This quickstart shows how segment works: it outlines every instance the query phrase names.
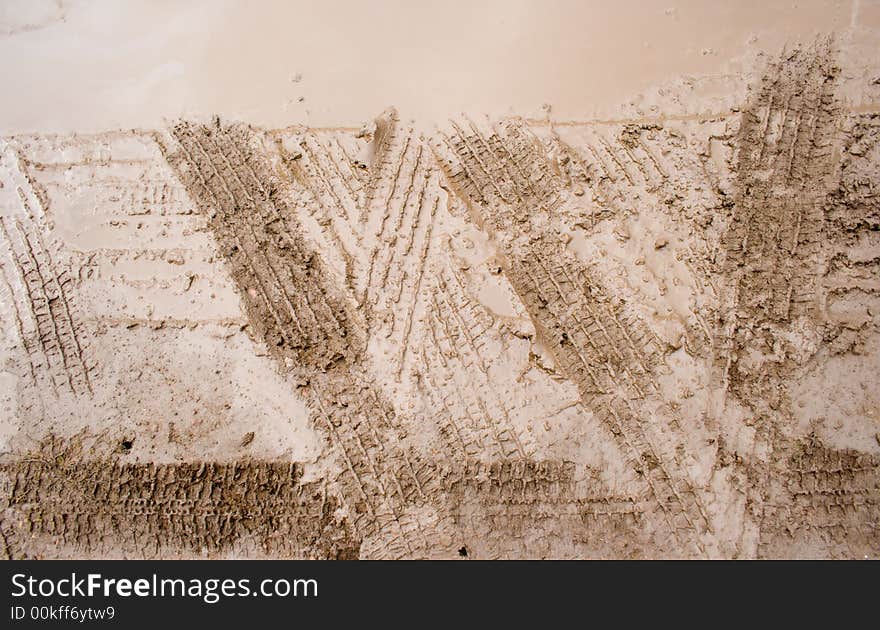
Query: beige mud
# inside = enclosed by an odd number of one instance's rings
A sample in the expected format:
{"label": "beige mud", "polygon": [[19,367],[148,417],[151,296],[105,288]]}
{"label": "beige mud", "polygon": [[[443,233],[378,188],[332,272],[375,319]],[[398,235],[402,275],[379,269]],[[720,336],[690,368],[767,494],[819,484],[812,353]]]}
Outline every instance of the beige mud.
{"label": "beige mud", "polygon": [[[847,38],[822,35],[756,56],[744,72],[715,79],[711,98],[686,81],[649,92],[656,113],[622,107],[615,118],[584,120],[465,114],[433,127],[390,107],[359,130],[294,125],[281,127],[194,116],[148,130],[14,134],[3,137],[0,170],[2,361],[0,538],[6,557],[611,558],[672,557],[876,557],[880,544],[880,195],[880,64],[868,54],[877,38],[853,29]],[[52,11],[20,27],[36,33]]]}

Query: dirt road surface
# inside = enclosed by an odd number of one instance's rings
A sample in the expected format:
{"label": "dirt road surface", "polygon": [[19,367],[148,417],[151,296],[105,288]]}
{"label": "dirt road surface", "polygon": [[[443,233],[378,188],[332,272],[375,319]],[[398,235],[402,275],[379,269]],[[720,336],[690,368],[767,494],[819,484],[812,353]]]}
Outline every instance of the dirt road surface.
{"label": "dirt road surface", "polygon": [[[825,12],[842,30],[755,44],[734,71],[672,76],[601,116],[567,116],[552,108],[498,114],[489,106],[450,116],[458,97],[419,109],[366,109],[376,96],[336,95],[340,109],[362,104],[368,124],[319,126],[303,112],[254,113],[254,119],[151,111],[147,125],[90,132],[89,113],[29,112],[21,101],[10,107],[0,150],[0,550],[9,558],[121,557],[392,558],[877,558],[880,541],[880,5],[857,1]],[[1,46],[34,47],[44,29],[65,29],[81,7],[47,3],[40,12],[8,18]],[[569,90],[562,113],[587,111],[588,91]],[[811,26],[823,9],[805,6],[799,15]],[[752,29],[745,8],[733,28]],[[348,109],[330,110],[321,115],[349,117]]]}

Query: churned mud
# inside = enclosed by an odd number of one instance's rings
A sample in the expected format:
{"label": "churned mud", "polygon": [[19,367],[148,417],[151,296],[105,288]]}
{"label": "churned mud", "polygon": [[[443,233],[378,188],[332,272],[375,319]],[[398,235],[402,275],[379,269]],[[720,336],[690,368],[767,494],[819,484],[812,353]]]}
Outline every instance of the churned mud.
{"label": "churned mud", "polygon": [[[156,130],[6,136],[0,145],[0,308],[2,312],[0,543],[6,557],[609,558],[877,557],[880,534],[880,66],[871,67],[857,48],[824,36],[757,58],[750,73],[718,79],[712,96],[698,95],[692,82],[656,91],[657,113],[622,110],[619,118],[584,121],[464,114],[431,128],[390,107],[361,129],[259,126],[217,118],[173,121]],[[664,116],[663,109],[690,102],[692,110]]]}

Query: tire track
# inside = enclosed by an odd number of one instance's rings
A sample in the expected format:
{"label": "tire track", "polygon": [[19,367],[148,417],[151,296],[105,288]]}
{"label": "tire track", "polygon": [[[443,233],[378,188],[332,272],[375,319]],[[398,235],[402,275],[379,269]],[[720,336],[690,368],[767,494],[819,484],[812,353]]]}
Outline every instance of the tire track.
{"label": "tire track", "polygon": [[67,268],[58,262],[58,252],[53,253],[47,243],[44,221],[48,201],[27,170],[27,166],[11,147],[4,147],[3,166],[8,184],[14,187],[20,205],[15,213],[0,217],[0,229],[12,270],[4,272],[4,277],[11,294],[17,325],[33,376],[45,376],[56,396],[61,388],[76,396],[90,397],[93,393],[91,373],[95,367],[89,363],[86,337],[71,290],[72,278]]}
{"label": "tire track", "polygon": [[357,558],[359,543],[349,524],[337,521],[335,500],[319,482],[303,483],[301,464],[284,462],[195,462],[175,464],[127,463],[114,459],[84,459],[80,444],[51,439],[14,464],[0,464],[0,476],[8,490],[0,524],[15,559],[34,557],[37,542],[50,539],[57,552],[66,547],[72,556],[87,554],[91,557],[165,557],[169,554],[195,558],[207,552],[211,557],[238,548],[247,553],[290,558]]}
{"label": "tire track", "polygon": [[[658,449],[628,402],[657,392],[652,369],[661,361],[663,348],[655,342],[649,330],[634,320],[624,326],[616,313],[608,308],[610,296],[576,259],[561,254],[552,225],[553,210],[562,202],[562,181],[548,163],[536,138],[528,136],[520,123],[496,125],[497,146],[505,150],[490,157],[496,160],[506,160],[509,166],[490,166],[488,151],[478,158],[476,145],[488,146],[494,143],[471,134],[445,139],[443,145],[455,153],[446,153],[445,165],[453,165],[449,176],[458,189],[470,192],[472,201],[480,207],[480,219],[491,227],[505,254],[504,271],[553,356],[557,368],[578,387],[583,405],[595,413],[609,430],[609,436],[623,452],[630,466],[642,477],[665,524],[683,547],[691,545],[701,554],[706,552],[700,538],[711,531],[709,518],[686,466],[671,448]],[[511,207],[501,185],[491,181],[492,173],[514,174],[506,189],[516,190],[521,201]],[[664,433],[661,443],[676,444],[682,440],[674,433]],[[536,216],[549,215],[549,227],[538,227]],[[463,126],[452,125],[458,134]],[[571,272],[583,279],[576,282]]]}

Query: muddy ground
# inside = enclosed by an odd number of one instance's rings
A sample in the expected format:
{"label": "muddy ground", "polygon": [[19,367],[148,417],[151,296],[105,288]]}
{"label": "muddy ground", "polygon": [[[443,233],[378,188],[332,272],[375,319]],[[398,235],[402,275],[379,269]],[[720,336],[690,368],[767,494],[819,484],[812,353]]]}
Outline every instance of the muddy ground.
{"label": "muddy ground", "polygon": [[877,557],[880,541],[880,75],[873,46],[821,37],[755,57],[751,72],[702,82],[676,81],[652,93],[653,112],[626,105],[611,119],[462,115],[438,126],[419,124],[391,107],[362,128],[266,127],[218,118],[177,120],[156,129],[6,136],[0,145],[0,311],[2,315],[0,438],[0,540],[5,557],[648,558]]}

